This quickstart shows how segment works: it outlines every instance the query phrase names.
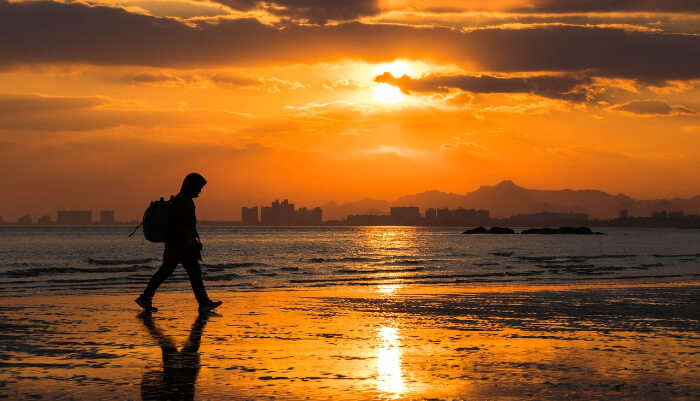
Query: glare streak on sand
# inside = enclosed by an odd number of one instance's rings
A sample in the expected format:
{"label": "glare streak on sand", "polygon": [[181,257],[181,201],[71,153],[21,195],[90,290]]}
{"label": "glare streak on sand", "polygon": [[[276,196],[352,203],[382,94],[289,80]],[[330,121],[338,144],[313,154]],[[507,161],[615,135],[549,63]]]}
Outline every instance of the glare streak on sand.
{"label": "glare streak on sand", "polygon": [[404,391],[404,383],[402,375],[401,354],[398,329],[392,327],[384,326],[379,330],[378,340],[379,346],[377,356],[378,379],[377,386],[380,391],[387,394],[391,398],[398,398]]}

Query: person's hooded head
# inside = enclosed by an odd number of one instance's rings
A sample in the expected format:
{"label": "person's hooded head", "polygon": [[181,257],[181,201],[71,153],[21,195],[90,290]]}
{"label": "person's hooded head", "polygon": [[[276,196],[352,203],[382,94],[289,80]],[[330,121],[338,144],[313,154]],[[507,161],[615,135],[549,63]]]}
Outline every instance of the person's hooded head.
{"label": "person's hooded head", "polygon": [[183,181],[180,192],[184,195],[194,198],[198,197],[199,194],[206,183],[207,182],[201,174],[195,173],[189,173]]}

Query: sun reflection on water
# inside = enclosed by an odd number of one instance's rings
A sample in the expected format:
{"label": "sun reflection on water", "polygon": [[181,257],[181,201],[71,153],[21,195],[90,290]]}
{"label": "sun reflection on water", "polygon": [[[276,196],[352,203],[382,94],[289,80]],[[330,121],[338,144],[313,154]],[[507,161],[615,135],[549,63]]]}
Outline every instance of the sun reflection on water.
{"label": "sun reflection on water", "polygon": [[388,284],[384,285],[379,285],[377,288],[377,292],[384,295],[390,295],[394,294],[395,291],[403,287],[401,284]]}
{"label": "sun reflection on water", "polygon": [[377,359],[378,378],[377,385],[378,390],[384,393],[390,398],[395,399],[399,397],[405,390],[404,380],[402,375],[401,362],[400,341],[398,329],[392,327],[384,326],[379,330],[378,337],[379,345]]}

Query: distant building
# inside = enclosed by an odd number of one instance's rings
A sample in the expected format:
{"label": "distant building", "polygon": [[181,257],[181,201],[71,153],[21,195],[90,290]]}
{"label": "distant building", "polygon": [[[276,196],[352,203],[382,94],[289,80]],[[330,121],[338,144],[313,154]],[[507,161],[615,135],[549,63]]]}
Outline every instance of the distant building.
{"label": "distant building", "polygon": [[346,224],[354,226],[378,226],[391,225],[391,216],[383,215],[366,214],[364,215],[348,215],[346,219]]}
{"label": "distant building", "polygon": [[261,223],[264,225],[292,225],[294,210],[294,204],[290,204],[286,198],[281,204],[278,199],[271,203],[271,206],[261,207]]}
{"label": "distant building", "polygon": [[680,210],[676,211],[669,211],[668,216],[668,217],[672,219],[677,219],[685,217],[683,216],[685,215],[683,210]]}
{"label": "distant building", "polygon": [[266,225],[320,225],[322,222],[322,209],[318,207],[310,210],[302,208],[296,212],[294,205],[290,203],[286,199],[280,203],[278,199],[271,203],[271,206],[265,206],[261,208],[260,218],[261,224]]}
{"label": "distant building", "polygon": [[100,210],[100,215],[99,224],[104,225],[114,225],[116,221],[115,220],[115,212],[112,210],[102,210],[101,212]]}
{"label": "distant building", "polygon": [[622,209],[619,213],[619,219],[624,219],[622,220],[629,218],[629,210],[627,209]]}
{"label": "distant building", "polygon": [[669,216],[667,211],[663,210],[664,211],[658,211],[652,212],[651,218],[657,220],[666,220]]}
{"label": "distant building", "polygon": [[565,213],[543,212],[530,214],[520,214],[513,216],[508,219],[510,224],[518,226],[538,226],[557,225],[564,226],[569,225],[573,226],[584,225],[588,224],[588,215],[584,213]]}
{"label": "distant building", "polygon": [[25,216],[21,216],[17,221],[17,224],[22,225],[28,225],[32,224],[32,216],[30,215],[23,215]]}
{"label": "distant building", "polygon": [[62,225],[92,225],[92,211],[72,211],[68,210],[60,211],[60,209],[57,213],[57,224]]}
{"label": "distant building", "polygon": [[436,209],[434,221],[429,221],[429,224],[434,225],[443,225],[447,226],[454,225],[486,225],[489,221],[489,210],[466,209],[460,208],[452,210],[444,208],[442,209]]}
{"label": "distant building", "polygon": [[42,216],[37,220],[37,224],[42,225],[49,225],[53,224],[53,221],[51,217],[49,216]]}
{"label": "distant building", "polygon": [[389,216],[372,214],[360,215],[349,215],[346,220],[348,225],[417,225],[440,226],[452,226],[475,225],[475,224],[484,225],[489,223],[489,210],[463,209],[450,210],[446,208],[440,209],[431,208],[426,209],[424,217],[420,215],[419,208],[414,206],[409,206],[405,207],[391,207]]}
{"label": "distant building", "polygon": [[416,225],[421,223],[421,216],[418,207],[412,206],[402,206],[400,207],[391,207],[390,212],[390,216],[393,224],[402,225]]}
{"label": "distant building", "polygon": [[319,207],[315,207],[317,208],[307,210],[306,208],[301,208],[297,211],[296,216],[297,224],[302,225],[320,225],[322,222],[322,209]]}
{"label": "distant building", "polygon": [[243,225],[259,225],[258,214],[258,209],[257,205],[252,207],[242,207],[241,215],[242,217],[241,221]]}

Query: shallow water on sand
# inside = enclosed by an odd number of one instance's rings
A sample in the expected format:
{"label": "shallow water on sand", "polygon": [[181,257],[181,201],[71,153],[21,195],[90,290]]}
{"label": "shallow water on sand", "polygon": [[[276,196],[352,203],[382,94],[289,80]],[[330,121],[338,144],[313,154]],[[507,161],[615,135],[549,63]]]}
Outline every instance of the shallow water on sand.
{"label": "shallow water on sand", "polygon": [[0,348],[0,395],[8,399],[116,400],[181,399],[216,400],[273,399],[309,399],[360,400],[368,399],[565,400],[697,400],[700,396],[700,288],[699,284],[642,286],[463,287],[429,286],[336,287],[321,289],[215,293],[224,303],[216,315],[196,316],[192,295],[174,292],[157,294],[155,302],[162,309],[151,316],[139,315],[131,296],[105,295],[6,298],[0,308]]}
{"label": "shallow water on sand", "polygon": [[[462,229],[417,227],[202,227],[200,231],[205,246],[203,268],[208,287],[222,291],[357,285],[373,286],[381,284],[508,284],[606,282],[681,282],[700,278],[700,230],[601,228],[608,236],[484,235],[461,235]],[[108,294],[140,291],[160,263],[163,245],[148,243],[140,237],[127,238],[130,227],[0,227],[0,296],[50,294]],[[164,285],[163,290],[187,290],[185,271],[178,268],[175,275]]]}

